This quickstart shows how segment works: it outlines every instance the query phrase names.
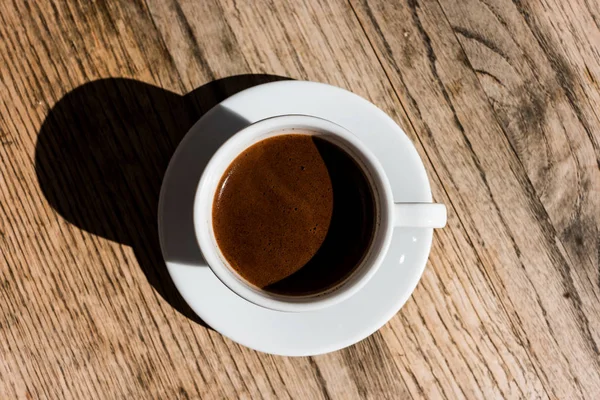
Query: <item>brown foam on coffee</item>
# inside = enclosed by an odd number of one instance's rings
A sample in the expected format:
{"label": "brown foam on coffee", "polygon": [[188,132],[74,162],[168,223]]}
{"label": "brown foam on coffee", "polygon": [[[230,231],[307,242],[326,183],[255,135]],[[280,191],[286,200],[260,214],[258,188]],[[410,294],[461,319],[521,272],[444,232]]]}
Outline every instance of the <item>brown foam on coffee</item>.
{"label": "brown foam on coffee", "polygon": [[266,139],[248,148],[233,161],[222,178],[213,205],[213,227],[219,248],[232,267],[246,280],[257,287],[263,288],[281,281],[297,272],[311,260],[319,250],[327,235],[333,211],[333,189],[327,166],[311,136],[298,134],[289,134]]}

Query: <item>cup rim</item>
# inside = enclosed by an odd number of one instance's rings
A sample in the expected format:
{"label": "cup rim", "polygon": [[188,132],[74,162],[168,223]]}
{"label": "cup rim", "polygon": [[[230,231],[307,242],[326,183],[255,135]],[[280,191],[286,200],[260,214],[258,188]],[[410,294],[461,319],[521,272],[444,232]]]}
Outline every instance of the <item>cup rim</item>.
{"label": "cup rim", "polygon": [[[342,302],[360,290],[378,270],[389,248],[391,241],[393,229],[391,221],[393,210],[393,198],[391,186],[380,162],[358,138],[345,128],[331,121],[319,117],[295,114],[290,114],[266,118],[253,123],[239,131],[226,141],[213,155],[204,169],[195,194],[193,212],[193,220],[196,239],[207,264],[222,283],[239,296],[250,302],[268,309],[287,312],[300,312],[317,310]],[[317,134],[320,132],[338,137],[348,143],[367,160],[371,168],[370,173],[375,175],[378,186],[372,189],[379,191],[384,217],[379,218],[380,237],[377,254],[373,255],[370,265],[357,269],[347,278],[339,284],[321,294],[306,296],[294,296],[294,301],[284,300],[284,296],[280,296],[262,291],[239,277],[226,262],[219,249],[212,229],[212,206],[216,188],[225,170],[238,155],[254,144],[269,137],[292,132],[295,128]],[[226,167],[220,173],[214,170],[223,165]],[[215,190],[210,189],[216,181]],[[371,244],[369,252],[376,246]],[[205,212],[207,208],[211,211]]]}

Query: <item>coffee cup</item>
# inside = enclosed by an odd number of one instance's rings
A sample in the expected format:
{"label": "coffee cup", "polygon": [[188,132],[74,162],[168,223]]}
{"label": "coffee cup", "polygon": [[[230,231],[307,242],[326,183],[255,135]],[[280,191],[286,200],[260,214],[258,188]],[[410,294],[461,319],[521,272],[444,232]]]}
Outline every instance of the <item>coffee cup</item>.
{"label": "coffee cup", "polygon": [[[232,291],[249,302],[270,309],[285,312],[303,312],[312,311],[331,306],[348,298],[360,290],[379,269],[390,245],[394,229],[403,227],[420,228],[440,228],[446,225],[446,209],[444,205],[433,203],[394,203],[392,189],[385,171],[377,159],[359,139],[345,128],[330,121],[318,117],[303,115],[284,115],[261,120],[246,127],[234,135],[218,149],[207,165],[201,177],[195,196],[193,217],[196,237],[201,251],[208,265],[217,277]],[[241,277],[229,263],[218,245],[213,225],[213,203],[222,178],[230,164],[245,150],[257,143],[275,136],[298,133],[316,136],[341,148],[359,165],[370,183],[375,203],[374,230],[371,242],[360,262],[344,280],[320,292],[303,295],[290,295],[270,292],[254,286]]]}

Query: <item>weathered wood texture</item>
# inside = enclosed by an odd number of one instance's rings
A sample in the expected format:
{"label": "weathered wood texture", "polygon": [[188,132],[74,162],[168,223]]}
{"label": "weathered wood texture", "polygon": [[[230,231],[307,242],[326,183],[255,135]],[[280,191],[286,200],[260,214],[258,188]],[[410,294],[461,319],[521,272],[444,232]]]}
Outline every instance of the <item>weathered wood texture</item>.
{"label": "weathered wood texture", "polygon": [[[0,3],[0,398],[393,398],[600,398],[600,6],[596,1],[447,0],[262,2],[155,0],[137,1],[14,1]],[[283,77],[319,81],[341,86],[367,98],[392,116],[414,141],[430,175],[435,200],[449,205],[449,227],[436,232],[431,257],[422,281],[405,307],[379,332],[359,344],[333,354],[307,358],[274,357],[245,349],[200,324],[166,282],[155,233],[156,198],[166,163],[187,128],[212,105],[242,88]]]}

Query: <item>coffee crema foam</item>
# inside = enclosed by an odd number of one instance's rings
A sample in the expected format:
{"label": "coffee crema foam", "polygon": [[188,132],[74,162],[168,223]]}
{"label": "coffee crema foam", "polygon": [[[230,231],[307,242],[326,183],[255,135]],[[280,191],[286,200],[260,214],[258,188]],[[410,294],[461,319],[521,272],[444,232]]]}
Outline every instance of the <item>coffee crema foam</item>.
{"label": "coffee crema foam", "polygon": [[374,203],[372,190],[362,170],[350,156],[339,147],[319,137],[308,134],[281,134],[261,141],[249,147],[230,164],[219,183],[213,204],[213,228],[219,249],[232,268],[250,284],[270,292],[293,295],[318,293],[341,282],[353,271],[369,248],[374,232]]}

